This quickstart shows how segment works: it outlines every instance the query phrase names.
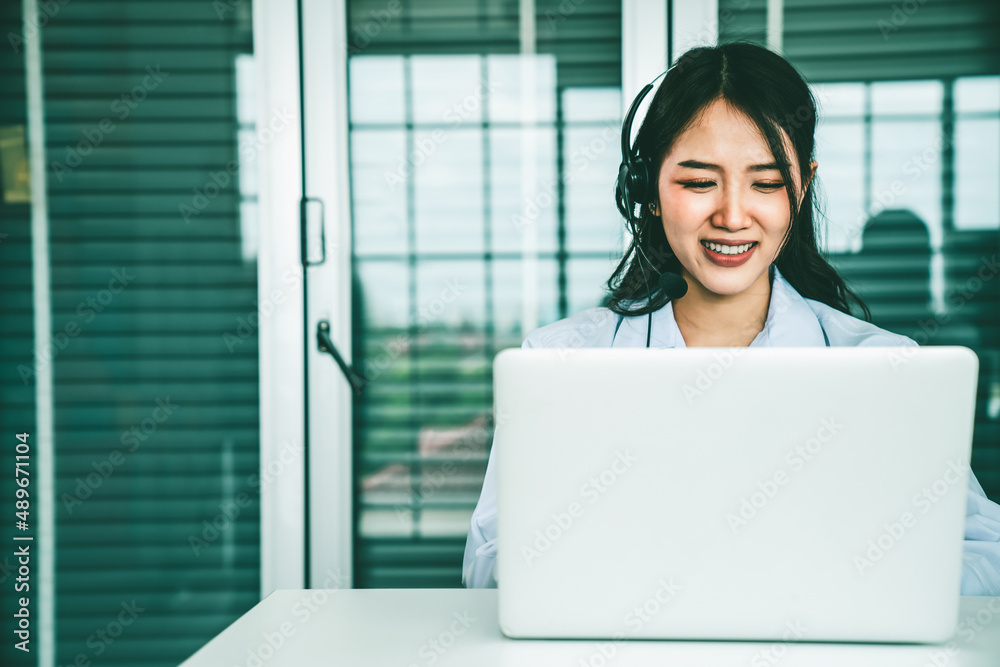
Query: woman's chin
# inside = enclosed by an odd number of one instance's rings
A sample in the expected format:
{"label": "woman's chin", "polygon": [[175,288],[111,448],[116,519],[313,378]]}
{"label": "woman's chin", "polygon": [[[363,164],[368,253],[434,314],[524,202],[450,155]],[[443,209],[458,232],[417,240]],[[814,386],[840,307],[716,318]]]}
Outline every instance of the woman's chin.
{"label": "woman's chin", "polygon": [[692,277],[707,292],[719,296],[735,296],[744,292],[753,286],[760,277],[760,272],[756,271],[756,268],[748,264],[743,266],[727,268],[719,267],[707,267]]}

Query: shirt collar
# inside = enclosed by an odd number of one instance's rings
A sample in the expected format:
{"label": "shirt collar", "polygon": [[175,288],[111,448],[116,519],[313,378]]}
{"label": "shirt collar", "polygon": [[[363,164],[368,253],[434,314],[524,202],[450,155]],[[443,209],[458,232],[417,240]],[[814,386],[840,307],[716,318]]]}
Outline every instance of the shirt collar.
{"label": "shirt collar", "polygon": [[[776,266],[772,264],[771,294],[764,328],[757,335],[749,346],[770,347],[809,347],[826,345],[826,337],[816,315],[806,301],[783,276]],[[684,348],[686,345],[674,318],[672,303],[669,302],[652,315],[652,332],[650,336],[650,347],[669,348]],[[611,347],[645,347],[649,315],[624,317]]]}

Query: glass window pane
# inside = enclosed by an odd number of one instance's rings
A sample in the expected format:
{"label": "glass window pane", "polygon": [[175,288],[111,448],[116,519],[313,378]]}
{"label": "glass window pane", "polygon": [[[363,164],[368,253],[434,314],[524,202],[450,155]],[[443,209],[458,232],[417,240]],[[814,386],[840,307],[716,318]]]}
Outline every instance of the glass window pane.
{"label": "glass window pane", "polygon": [[840,117],[859,118],[864,114],[865,94],[865,85],[861,83],[827,83],[811,85],[811,89],[818,106],[818,114],[821,120]]}
{"label": "glass window pane", "polygon": [[[602,300],[607,292],[605,285],[617,265],[620,258],[610,256],[606,258],[577,257],[568,267],[568,287],[569,309],[570,313],[577,313],[583,310],[601,305]],[[655,284],[651,281],[650,285],[655,288]]]}
{"label": "glass window pane", "polygon": [[820,236],[826,239],[822,246],[832,252],[856,251],[860,249],[861,233],[869,216],[865,209],[864,126],[863,121],[843,119],[828,122],[822,118],[816,133],[816,159],[817,163],[816,184],[821,208],[826,214],[826,224],[818,227],[826,232]]}
{"label": "glass window pane", "polygon": [[400,261],[381,261],[369,260],[359,263],[358,270],[360,284],[355,299],[355,307],[361,322],[367,330],[384,334],[407,331],[411,319],[408,264]]}
{"label": "glass window pane", "polygon": [[[499,259],[492,262],[495,349],[499,350],[508,347],[519,347],[528,333],[523,327],[524,315],[523,309],[525,286],[524,263],[520,260]],[[538,302],[538,321],[542,323],[552,322],[558,320],[558,265],[554,259],[540,259],[537,266],[537,282],[531,289],[536,293]]]}
{"label": "glass window pane", "polygon": [[564,134],[564,168],[567,248],[572,252],[584,252],[589,251],[606,252],[620,244],[625,223],[615,204],[615,181],[621,160],[621,131],[606,124],[567,125]]}
{"label": "glass window pane", "polygon": [[404,58],[397,56],[368,56],[351,58],[349,64],[351,87],[358,94],[350,96],[350,113],[355,122],[367,124],[403,124],[405,115],[404,84]]}
{"label": "glass window pane", "polygon": [[960,113],[995,112],[1000,111],[1000,76],[991,76],[989,77],[965,77],[956,79],[954,92],[955,110]]}
{"label": "glass window pane", "polygon": [[554,252],[557,247],[557,228],[559,200],[559,189],[556,173],[555,152],[556,132],[554,128],[503,128],[492,129],[489,134],[491,227],[492,249],[497,252],[521,252],[526,242],[524,236],[534,227],[538,252]]}
{"label": "glass window pane", "polygon": [[482,253],[484,249],[483,131],[479,129],[415,130],[414,135],[415,154],[425,156],[414,162],[414,217],[417,253],[462,252]]}
{"label": "glass window pane", "polygon": [[908,115],[931,114],[937,115],[941,112],[944,93],[944,87],[941,81],[884,81],[871,84],[872,106],[872,113],[876,115]]}
{"label": "glass window pane", "polygon": [[482,57],[468,55],[450,56],[423,56],[409,59],[412,70],[412,120],[417,123],[446,124],[457,126],[478,124],[482,121],[483,109],[489,90],[489,82],[485,77],[485,63]]}
{"label": "glass window pane", "polygon": [[489,121],[495,123],[553,123],[555,118],[556,59],[549,55],[520,56],[496,55],[487,57],[489,76]]}
{"label": "glass window pane", "polygon": [[930,230],[932,245],[937,246],[940,242],[942,232],[941,189],[941,128],[938,122],[875,121],[872,125],[872,181],[870,195],[872,217],[886,209],[908,209],[918,216]]}
{"label": "glass window pane", "polygon": [[1000,112],[993,118],[958,118],[955,127],[955,228],[960,229],[996,229],[1000,224],[1000,152]]}
{"label": "glass window pane", "polygon": [[[622,120],[622,110],[621,91],[617,88],[568,88],[563,90],[563,117],[565,122],[572,123],[602,122],[610,129],[614,130],[620,139]],[[633,132],[637,130],[637,126],[633,126]]]}
{"label": "glass window pane", "polygon": [[420,262],[417,268],[417,308],[415,324],[418,330],[461,332],[481,331],[485,325],[485,305],[484,264],[480,261],[444,260],[432,262]]}
{"label": "glass window pane", "polygon": [[380,130],[353,130],[351,139],[352,191],[355,221],[354,234],[355,251],[360,255],[376,253],[403,254],[408,249],[407,205],[413,172],[409,159],[405,132],[399,128]]}

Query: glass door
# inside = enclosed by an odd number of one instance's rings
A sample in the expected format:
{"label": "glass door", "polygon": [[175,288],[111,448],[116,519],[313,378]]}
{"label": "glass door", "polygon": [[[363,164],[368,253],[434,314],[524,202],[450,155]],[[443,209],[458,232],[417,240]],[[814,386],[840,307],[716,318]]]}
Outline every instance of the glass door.
{"label": "glass door", "polygon": [[[461,563],[470,517],[480,492],[492,438],[492,360],[500,349],[520,345],[527,331],[601,302],[603,287],[622,251],[622,226],[613,201],[613,185],[620,157],[622,12],[620,1],[569,3],[452,2],[447,4],[347,2],[340,17],[308,0],[304,3],[306,196],[324,199],[327,242],[337,239],[323,266],[310,268],[310,333],[329,314],[335,342],[365,383],[356,397],[330,357],[320,352],[310,362],[310,472],[313,555],[312,584],[334,566],[350,563],[356,587],[460,587]],[[312,205],[310,238],[318,238],[318,205]]]}

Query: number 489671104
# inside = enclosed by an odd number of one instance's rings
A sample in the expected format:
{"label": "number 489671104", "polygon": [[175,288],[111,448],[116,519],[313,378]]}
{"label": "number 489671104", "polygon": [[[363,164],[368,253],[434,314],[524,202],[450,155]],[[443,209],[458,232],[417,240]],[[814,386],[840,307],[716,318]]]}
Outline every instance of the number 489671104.
{"label": "number 489671104", "polygon": [[15,476],[18,487],[15,492],[15,498],[16,516],[18,520],[27,523],[29,512],[28,487],[30,483],[29,471],[30,463],[30,450],[27,433],[16,434],[17,440],[15,462]]}

